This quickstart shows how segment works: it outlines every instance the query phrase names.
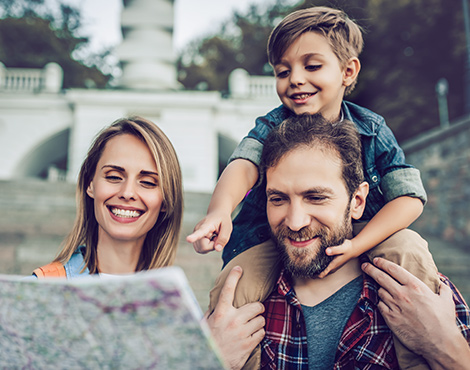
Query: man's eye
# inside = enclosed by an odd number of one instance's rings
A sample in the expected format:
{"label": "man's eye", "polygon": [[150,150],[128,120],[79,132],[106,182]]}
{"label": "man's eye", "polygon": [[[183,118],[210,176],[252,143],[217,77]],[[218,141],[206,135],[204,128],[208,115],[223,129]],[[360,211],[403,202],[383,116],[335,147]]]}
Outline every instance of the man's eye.
{"label": "man's eye", "polygon": [[280,197],[271,197],[273,198],[269,198],[269,202],[274,205],[281,205],[283,203],[284,199]]}
{"label": "man's eye", "polygon": [[316,203],[324,201],[327,198],[323,196],[308,196],[307,198],[306,196],[307,201],[314,203]]}

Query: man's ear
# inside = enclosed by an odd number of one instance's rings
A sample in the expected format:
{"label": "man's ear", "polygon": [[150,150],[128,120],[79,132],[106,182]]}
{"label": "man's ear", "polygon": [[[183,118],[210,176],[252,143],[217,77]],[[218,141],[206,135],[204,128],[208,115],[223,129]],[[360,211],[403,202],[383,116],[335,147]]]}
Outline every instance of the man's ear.
{"label": "man's ear", "polygon": [[350,86],[356,79],[358,75],[361,68],[360,60],[356,57],[352,57],[347,63],[343,71],[344,76],[343,77],[343,85],[346,86]]}
{"label": "man's ear", "polygon": [[94,191],[93,182],[91,181],[87,188],[86,192],[90,197],[90,198],[94,199]]}
{"label": "man's ear", "polygon": [[357,220],[361,218],[365,208],[366,203],[366,199],[369,191],[369,184],[366,182],[362,182],[356,191],[351,200],[350,210],[352,218]]}

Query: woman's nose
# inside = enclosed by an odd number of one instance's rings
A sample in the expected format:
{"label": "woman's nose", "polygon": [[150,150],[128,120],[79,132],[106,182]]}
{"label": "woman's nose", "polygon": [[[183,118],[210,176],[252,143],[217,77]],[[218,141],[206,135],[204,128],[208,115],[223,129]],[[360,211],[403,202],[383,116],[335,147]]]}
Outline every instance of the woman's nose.
{"label": "woman's nose", "polygon": [[135,184],[131,181],[125,181],[122,185],[119,197],[126,200],[135,200],[136,198]]}

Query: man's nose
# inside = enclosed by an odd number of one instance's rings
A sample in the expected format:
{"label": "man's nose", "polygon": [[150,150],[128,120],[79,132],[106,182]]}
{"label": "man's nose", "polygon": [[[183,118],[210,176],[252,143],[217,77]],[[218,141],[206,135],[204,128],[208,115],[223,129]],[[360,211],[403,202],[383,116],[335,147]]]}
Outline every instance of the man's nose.
{"label": "man's nose", "polygon": [[285,222],[286,226],[290,228],[293,231],[298,231],[307,226],[309,226],[311,222],[311,218],[302,205],[303,204],[298,204],[292,203],[289,207],[287,216]]}

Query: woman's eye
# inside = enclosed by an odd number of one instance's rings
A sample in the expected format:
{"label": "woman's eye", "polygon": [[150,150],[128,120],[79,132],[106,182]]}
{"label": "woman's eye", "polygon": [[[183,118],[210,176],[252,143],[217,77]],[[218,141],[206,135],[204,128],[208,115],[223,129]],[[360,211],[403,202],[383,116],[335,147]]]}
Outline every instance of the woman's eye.
{"label": "woman's eye", "polygon": [[158,186],[158,183],[153,181],[141,181],[141,184],[147,187],[154,187]]}
{"label": "woman's eye", "polygon": [[123,179],[122,178],[118,176],[112,175],[107,175],[105,178],[110,181],[113,182],[119,181]]}

